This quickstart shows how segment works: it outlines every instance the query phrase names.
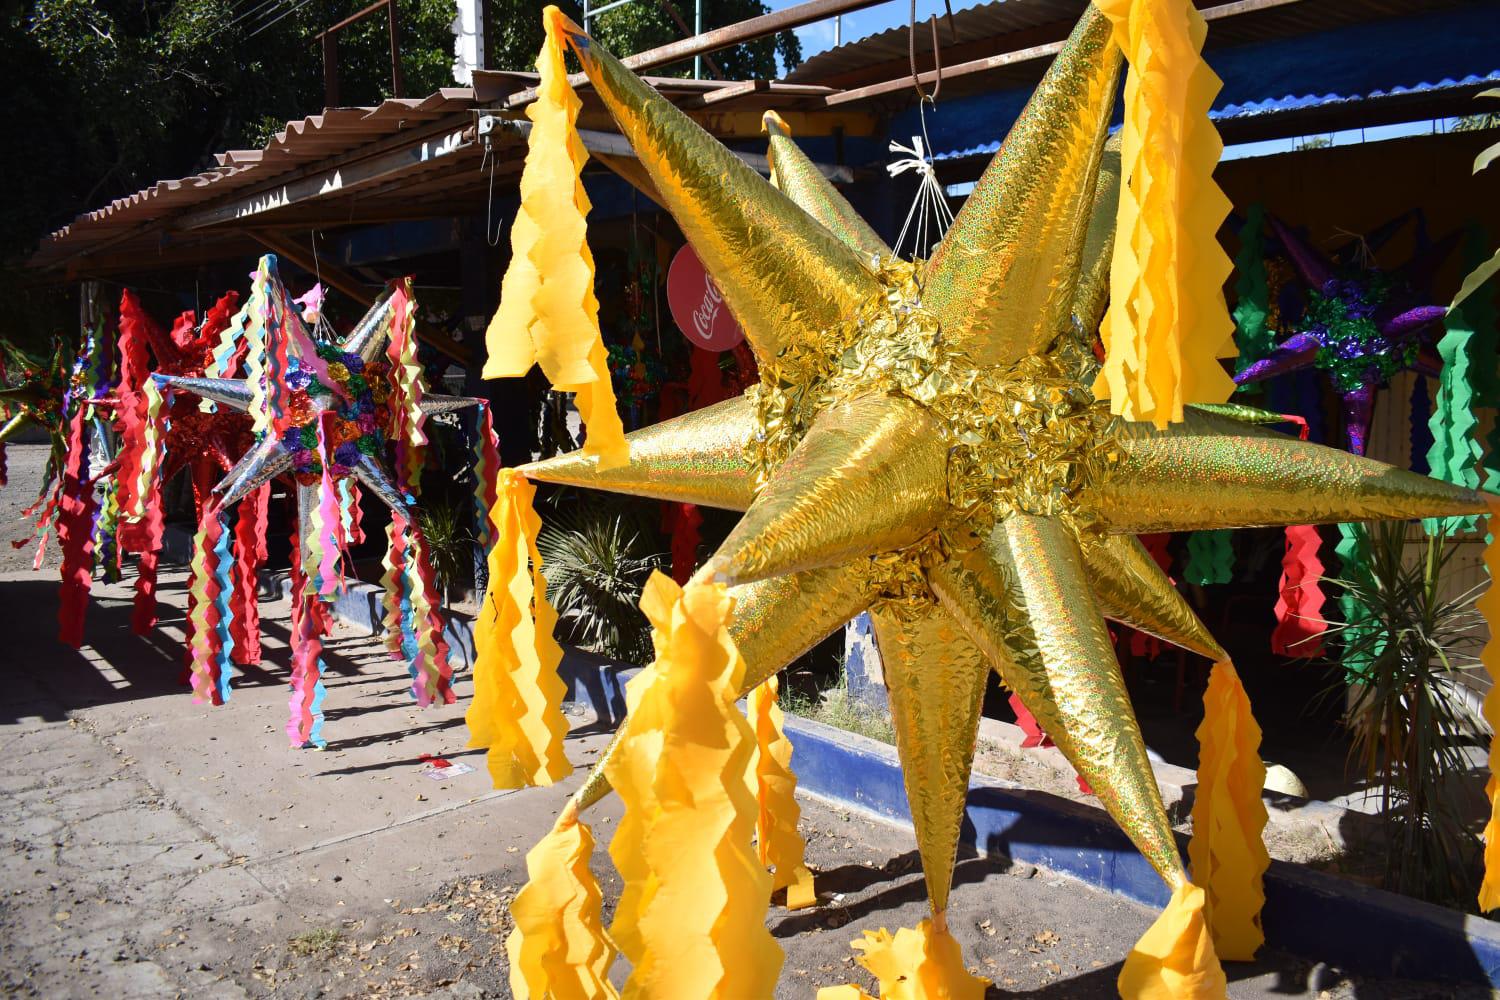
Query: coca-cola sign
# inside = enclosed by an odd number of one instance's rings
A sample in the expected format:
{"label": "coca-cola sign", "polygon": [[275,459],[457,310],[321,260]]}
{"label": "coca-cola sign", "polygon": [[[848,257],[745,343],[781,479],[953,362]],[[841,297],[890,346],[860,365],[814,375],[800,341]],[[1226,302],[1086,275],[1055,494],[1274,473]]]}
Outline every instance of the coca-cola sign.
{"label": "coca-cola sign", "polygon": [[743,331],[731,314],[720,291],[690,246],[684,245],[674,257],[668,270],[666,290],[670,309],[674,320],[694,346],[715,352],[730,350],[744,339]]}

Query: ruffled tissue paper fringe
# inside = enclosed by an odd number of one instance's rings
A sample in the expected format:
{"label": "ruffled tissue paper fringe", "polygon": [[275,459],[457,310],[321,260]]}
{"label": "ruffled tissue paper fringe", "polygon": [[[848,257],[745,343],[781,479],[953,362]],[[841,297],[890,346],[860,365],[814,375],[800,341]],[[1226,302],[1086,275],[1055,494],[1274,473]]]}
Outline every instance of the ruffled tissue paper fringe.
{"label": "ruffled tissue paper fringe", "polygon": [[526,856],[529,881],[509,907],[516,926],[505,942],[510,963],[510,986],[516,1000],[613,1000],[619,995],[607,977],[617,951],[603,927],[602,894],[588,866],[595,842],[588,826],[580,821],[571,800],[550,832]]}
{"label": "ruffled tissue paper fringe", "polygon": [[756,842],[761,864],[774,870],[772,890],[787,889],[786,904],[788,909],[800,909],[816,904],[814,880],[805,863],[805,842],[797,830],[800,808],[795,800],[796,777],[791,768],[792,745],[784,730],[784,715],[778,704],[779,681],[774,675],[751,691],[748,697],[748,713],[756,734],[758,753],[755,766],[759,810],[756,825]]}
{"label": "ruffled tissue paper fringe", "polygon": [[1175,888],[1166,908],[1129,953],[1117,981],[1122,1000],[1224,1000],[1227,996],[1227,980],[1215,953],[1205,914],[1206,898],[1205,890],[1184,881]]}
{"label": "ruffled tissue paper fringe", "polygon": [[1270,859],[1262,837],[1268,818],[1261,796],[1266,772],[1259,755],[1261,731],[1252,714],[1249,699],[1231,662],[1224,659],[1213,666],[1204,698],[1205,716],[1197,731],[1200,753],[1196,793],[1192,809],[1193,831],[1188,850],[1195,882],[1206,892],[1205,911],[1217,954],[1227,960],[1250,961],[1264,940],[1260,914],[1265,901],[1263,879]]}
{"label": "ruffled tissue paper fringe", "polygon": [[[1476,359],[1474,350],[1480,343],[1479,329],[1494,322],[1492,301],[1486,295],[1469,299],[1456,308],[1449,310],[1444,320],[1445,332],[1436,348],[1443,361],[1436,404],[1428,423],[1433,441],[1426,457],[1430,472],[1435,478],[1471,489],[1479,488],[1484,478],[1483,446],[1479,438],[1476,386],[1485,376],[1479,371],[1487,361],[1493,367],[1494,359]],[[1475,532],[1479,525],[1479,514],[1459,517],[1424,519],[1424,527],[1430,535],[1443,528],[1450,535]],[[1470,233],[1469,262],[1473,266],[1477,249],[1472,243],[1475,234]],[[1417,385],[1425,385],[1425,379],[1418,374]]]}
{"label": "ruffled tissue paper fringe", "polygon": [[327,631],[328,621],[324,613],[325,604],[307,586],[298,546],[293,545],[291,573],[293,657],[292,661],[287,735],[292,749],[325,748],[327,743],[322,736],[323,714],[321,710],[327,693],[322,680],[324,664],[321,658],[322,640]]}
{"label": "ruffled tissue paper fringe", "polygon": [[563,654],[553,635],[557,615],[546,598],[546,582],[535,540],[542,524],[532,508],[536,489],[519,472],[506,469],[500,476],[497,502],[490,515],[495,541],[488,560],[489,588],[475,625],[474,696],[466,717],[471,736],[470,746],[488,748],[487,762],[495,788],[554,783],[572,772],[562,746],[569,727],[561,709],[567,690],[556,669]]}
{"label": "ruffled tissue paper fringe", "polygon": [[1324,570],[1319,554],[1321,537],[1315,525],[1293,525],[1285,528],[1285,549],[1279,586],[1279,597],[1274,609],[1277,624],[1271,635],[1271,651],[1277,655],[1292,657],[1317,657],[1324,653],[1321,637],[1328,627],[1322,610],[1326,599],[1320,584]]}
{"label": "ruffled tissue paper fringe", "polygon": [[1186,403],[1224,403],[1236,387],[1218,360],[1235,356],[1233,327],[1221,289],[1232,267],[1215,234],[1232,205],[1211,177],[1223,146],[1207,114],[1221,83],[1200,56],[1207,24],[1188,0],[1099,0],[1098,7],[1114,24],[1114,37],[1131,65],[1126,84],[1122,152],[1125,183],[1121,188],[1111,280],[1111,301],[1101,331],[1107,357],[1093,389],[1100,399],[1110,399],[1112,412],[1131,420],[1150,420],[1159,428],[1181,420]]}
{"label": "ruffled tissue paper fringe", "polygon": [[628,684],[627,704],[632,723],[604,771],[625,805],[625,817],[610,849],[625,885],[610,933],[633,967],[623,994],[627,999],[686,996],[729,998],[771,996],[784,956],[765,925],[772,880],[750,845],[757,814],[752,768],[756,736],[735,703],[745,668],[726,627],[734,604],[723,584],[691,584],[682,589],[661,573],[654,573],[640,602],[655,631],[656,661]]}
{"label": "ruffled tissue paper fringe", "polygon": [[594,266],[586,235],[586,216],[591,206],[579,176],[588,156],[575,127],[581,103],[567,79],[562,36],[567,20],[556,7],[549,5],[542,14],[547,37],[538,59],[538,98],[525,111],[533,124],[520,183],[521,205],[511,229],[512,259],[502,283],[502,301],[487,331],[488,358],[483,373],[485,378],[524,376],[536,362],[556,388],[576,393],[575,401],[587,430],[584,452],[597,456],[601,469],[625,464],[629,453],[617,407],[597,318],[598,306],[593,287]]}
{"label": "ruffled tissue paper fringe", "polygon": [[87,441],[88,420],[85,406],[78,405],[68,424],[66,456],[63,468],[56,528],[62,555],[59,606],[59,641],[76,649],[82,644],[84,620],[92,584],[93,542],[92,530],[95,508],[93,488],[87,477],[90,451]]}
{"label": "ruffled tissue paper fringe", "polygon": [[[851,945],[863,953],[855,960],[877,979],[879,1000],[982,1000],[990,981],[972,974],[964,966],[959,944],[947,931],[935,927],[932,920],[922,920],[916,928],[900,928],[893,936],[888,930],[868,931]],[[868,992],[855,985],[820,988],[816,1000],[876,1000]]]}
{"label": "ruffled tissue paper fringe", "polygon": [[233,642],[230,632],[229,577],[232,562],[228,557],[229,538],[224,515],[216,509],[209,509],[202,518],[194,540],[189,582],[190,610],[188,619],[190,680],[195,701],[221,705],[228,700],[232,675],[231,661]]}

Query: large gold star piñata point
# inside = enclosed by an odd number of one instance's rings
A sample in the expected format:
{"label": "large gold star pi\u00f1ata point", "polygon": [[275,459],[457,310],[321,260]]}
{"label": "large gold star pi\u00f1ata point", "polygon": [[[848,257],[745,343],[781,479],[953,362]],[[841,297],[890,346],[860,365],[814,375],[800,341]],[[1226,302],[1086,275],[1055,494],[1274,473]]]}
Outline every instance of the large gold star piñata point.
{"label": "large gold star pi\u00f1ata point", "polygon": [[[1015,691],[1169,887],[1187,880],[1104,621],[1111,618],[1218,661],[1224,651],[1136,539],[1138,533],[1472,514],[1487,509],[1482,495],[1197,408],[1166,430],[1116,419],[1089,390],[1098,368],[1090,348],[1105,305],[1120,167],[1106,140],[1122,64],[1107,18],[1090,6],[929,263],[895,261],[854,211],[808,163],[777,120],[768,120],[777,190],[580,32],[567,37],[588,76],[743,328],[761,366],[762,382],[745,396],[633,433],[628,464],[604,470],[581,453],[535,463],[521,470],[532,479],[745,511],[743,519],[699,574],[728,582],[737,607],[730,631],[747,665],[746,692],[863,610],[874,618],[908,797],[936,924],[942,928],[988,670]],[[574,800],[582,808],[608,791],[600,765]]]}

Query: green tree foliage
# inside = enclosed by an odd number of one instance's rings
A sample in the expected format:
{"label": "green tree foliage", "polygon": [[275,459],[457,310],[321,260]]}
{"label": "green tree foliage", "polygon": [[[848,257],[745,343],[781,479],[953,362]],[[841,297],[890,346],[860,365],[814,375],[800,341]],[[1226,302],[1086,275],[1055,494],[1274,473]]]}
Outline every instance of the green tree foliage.
{"label": "green tree foliage", "polygon": [[[260,146],[290,119],[317,112],[323,105],[322,56],[314,35],[363,6],[358,0],[34,0],[6,5],[0,31],[0,59],[14,80],[1,113],[7,134],[26,141],[6,143],[0,163],[13,190],[0,208],[0,257],[26,252],[42,233],[64,224],[76,214],[164,178],[176,178],[212,165],[213,151]],[[403,69],[408,93],[425,94],[449,82],[454,0],[401,0]],[[379,14],[344,32],[339,45],[342,103],[371,103],[391,93],[386,19]]]}

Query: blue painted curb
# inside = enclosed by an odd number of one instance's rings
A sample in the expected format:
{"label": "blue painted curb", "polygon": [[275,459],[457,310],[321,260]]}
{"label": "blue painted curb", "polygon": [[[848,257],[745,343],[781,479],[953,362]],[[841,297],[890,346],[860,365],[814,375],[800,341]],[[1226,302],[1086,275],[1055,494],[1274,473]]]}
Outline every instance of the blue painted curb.
{"label": "blue painted curb", "polygon": [[[1266,876],[1263,921],[1270,947],[1366,976],[1485,984],[1500,988],[1500,924],[1281,862],[1274,862]],[[1102,811],[1065,799],[980,778],[971,782],[961,842],[991,857],[1003,857],[1062,873],[1151,907],[1162,907],[1170,895],[1153,869]],[[911,824],[895,748],[808,720],[788,716],[787,723],[799,789],[885,819]]]}

